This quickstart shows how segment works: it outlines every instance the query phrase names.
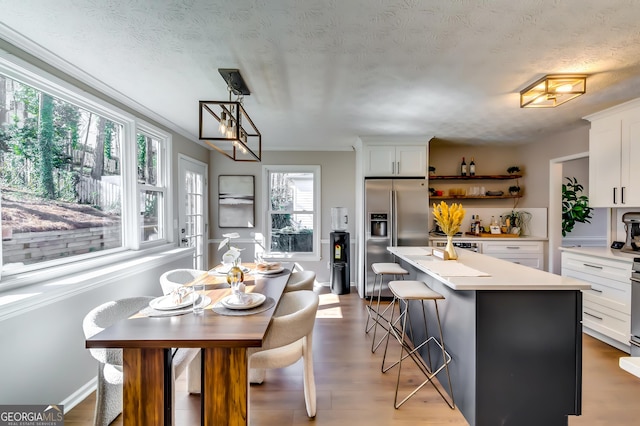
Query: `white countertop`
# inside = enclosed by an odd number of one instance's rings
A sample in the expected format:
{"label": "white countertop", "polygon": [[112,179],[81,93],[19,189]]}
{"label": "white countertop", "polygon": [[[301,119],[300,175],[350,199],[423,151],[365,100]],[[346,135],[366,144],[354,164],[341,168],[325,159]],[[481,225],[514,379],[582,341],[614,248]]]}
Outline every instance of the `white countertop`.
{"label": "white countertop", "polygon": [[620,368],[636,376],[636,377],[640,377],[640,357],[619,357],[619,364]]}
{"label": "white countertop", "polygon": [[[428,254],[432,247],[387,247],[388,251],[407,262],[419,270],[428,274],[454,290],[586,290],[592,288],[588,283],[568,277],[561,276],[470,251],[461,249],[456,250],[459,259],[455,261],[450,260],[445,261]],[[461,273],[468,272],[466,267],[491,276],[442,276],[430,270],[421,264],[429,262],[457,262],[461,264]],[[419,254],[421,249],[426,254]]]}
{"label": "white countertop", "polygon": [[608,247],[560,247],[559,250],[579,254],[593,256],[632,263],[634,258],[640,258],[640,253],[633,253],[623,252],[620,250],[612,249]]}

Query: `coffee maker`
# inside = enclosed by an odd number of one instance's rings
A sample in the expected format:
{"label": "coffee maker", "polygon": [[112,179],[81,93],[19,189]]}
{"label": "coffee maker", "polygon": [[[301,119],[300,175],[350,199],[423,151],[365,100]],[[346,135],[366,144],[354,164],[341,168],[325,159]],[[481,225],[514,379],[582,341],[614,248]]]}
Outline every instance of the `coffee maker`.
{"label": "coffee maker", "polygon": [[640,213],[636,212],[631,212],[623,214],[622,219],[625,227],[626,235],[625,245],[622,250],[626,252],[640,252]]}

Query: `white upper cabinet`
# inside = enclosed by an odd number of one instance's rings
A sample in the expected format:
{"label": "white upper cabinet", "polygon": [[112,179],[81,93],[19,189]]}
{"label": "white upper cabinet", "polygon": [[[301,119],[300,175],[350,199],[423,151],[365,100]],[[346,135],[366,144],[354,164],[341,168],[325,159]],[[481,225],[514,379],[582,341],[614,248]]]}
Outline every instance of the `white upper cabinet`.
{"label": "white upper cabinet", "polygon": [[587,117],[592,122],[589,137],[589,201],[591,207],[640,207],[640,168],[634,165],[634,161],[640,154],[640,102],[633,101]]}
{"label": "white upper cabinet", "polygon": [[427,149],[426,144],[421,146],[415,145],[400,145],[396,146],[388,145],[365,145],[364,150],[364,176],[400,176],[423,177],[427,175]]}

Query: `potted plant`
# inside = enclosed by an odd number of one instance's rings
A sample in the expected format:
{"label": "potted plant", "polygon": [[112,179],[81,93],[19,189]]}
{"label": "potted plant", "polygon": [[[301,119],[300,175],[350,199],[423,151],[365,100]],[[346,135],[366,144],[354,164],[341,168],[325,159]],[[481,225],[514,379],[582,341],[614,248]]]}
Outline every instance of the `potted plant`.
{"label": "potted plant", "polygon": [[508,168],[507,171],[510,174],[515,174],[520,172],[520,168],[517,166],[512,166]]}
{"label": "potted plant", "polygon": [[585,195],[580,195],[584,188],[581,184],[578,183],[576,178],[565,177],[568,182],[562,185],[562,232],[563,238],[568,233],[572,231],[577,222],[584,223],[590,223],[589,219],[592,217],[592,209],[588,204],[588,197]]}
{"label": "potted plant", "polygon": [[515,185],[508,187],[508,190],[510,194],[516,196],[514,195],[519,195],[521,189],[519,186]]}

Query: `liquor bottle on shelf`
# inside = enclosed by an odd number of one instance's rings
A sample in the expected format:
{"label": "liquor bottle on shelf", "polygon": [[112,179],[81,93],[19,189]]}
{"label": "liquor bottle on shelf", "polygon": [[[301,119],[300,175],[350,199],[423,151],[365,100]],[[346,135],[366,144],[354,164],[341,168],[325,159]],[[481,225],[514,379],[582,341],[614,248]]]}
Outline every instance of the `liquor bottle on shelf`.
{"label": "liquor bottle on shelf", "polygon": [[462,157],[461,170],[460,168],[461,174],[461,176],[466,176],[467,174],[467,165],[465,161],[465,157]]}
{"label": "liquor bottle on shelf", "polygon": [[475,176],[476,173],[475,168],[475,164],[473,156],[469,165],[469,175],[471,176]]}

